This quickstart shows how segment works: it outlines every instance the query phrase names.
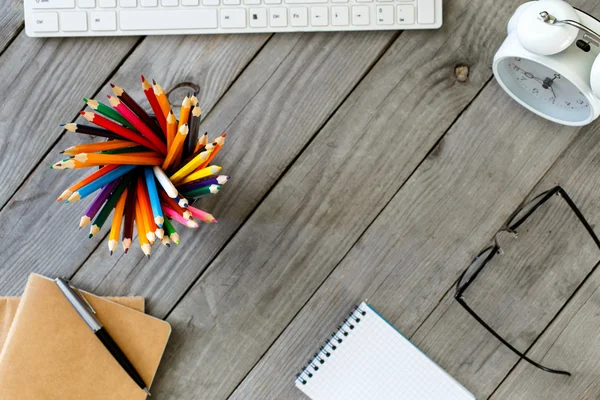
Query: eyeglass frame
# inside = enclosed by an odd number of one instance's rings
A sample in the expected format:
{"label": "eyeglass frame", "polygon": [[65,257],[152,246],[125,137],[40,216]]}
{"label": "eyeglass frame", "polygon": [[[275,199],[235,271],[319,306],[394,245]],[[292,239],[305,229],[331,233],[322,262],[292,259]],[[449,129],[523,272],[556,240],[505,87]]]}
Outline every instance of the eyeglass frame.
{"label": "eyeglass frame", "polygon": [[[471,308],[467,304],[463,295],[465,291],[475,280],[479,274],[494,257],[497,254],[501,254],[501,249],[496,238],[500,232],[509,232],[515,234],[517,233],[516,229],[520,226],[545,203],[556,194],[560,195],[567,203],[591,236],[597,246],[600,250],[600,240],[592,228],[579,209],[561,186],[556,186],[553,188],[543,192],[530,200],[523,203],[511,215],[506,222],[505,227],[496,232],[493,239],[493,244],[483,249],[473,260],[460,276],[456,284],[455,300],[489,332],[497,339],[522,359],[536,367],[547,372],[564,375],[571,376],[571,372],[546,367],[534,361],[518,350],[506,340],[491,327]],[[464,277],[474,263],[483,255],[488,252],[490,252],[484,260],[467,281],[461,284]],[[536,201],[538,202],[526,214],[514,223],[509,225],[514,218],[528,205]],[[598,264],[596,264],[589,274],[592,274]]]}

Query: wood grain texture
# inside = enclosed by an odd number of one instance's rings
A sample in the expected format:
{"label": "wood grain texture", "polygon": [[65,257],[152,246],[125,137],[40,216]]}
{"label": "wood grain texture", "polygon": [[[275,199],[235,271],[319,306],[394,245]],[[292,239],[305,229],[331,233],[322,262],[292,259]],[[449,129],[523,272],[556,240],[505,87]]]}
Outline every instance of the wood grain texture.
{"label": "wood grain texture", "polygon": [[155,315],[164,317],[244,221],[269,190],[277,179],[339,105],[365,72],[394,36],[393,32],[357,33],[275,35],[201,125],[201,129],[215,135],[227,131],[227,142],[215,162],[224,166],[223,172],[233,177],[217,196],[199,202],[201,208],[208,210],[219,220],[218,224],[203,225],[197,230],[180,229],[182,245],[166,250],[159,247],[147,262],[140,251],[112,260],[104,249],[95,252],[73,279],[85,287],[101,293],[137,293],[146,297],[149,311]]}
{"label": "wood grain texture", "polygon": [[[87,170],[58,171],[47,169],[49,165],[61,158],[59,152],[72,145],[85,141],[89,142],[91,138],[71,133],[63,135],[0,214],[0,223],[7,227],[0,234],[0,253],[4,258],[0,271],[3,278],[0,283],[0,293],[19,294],[31,271],[53,276],[58,275],[72,276],[97,245],[105,252],[106,246],[100,234],[90,241],[85,230],[78,231],[77,224],[90,199],[69,205],[55,203],[56,197],[66,188],[91,171]],[[253,56],[267,39],[269,35],[254,35],[245,37],[239,36],[214,36],[207,38],[197,36],[181,37],[172,36],[147,38],[131,55],[115,75],[109,78],[122,86],[142,104],[144,95],[141,89],[140,72],[163,82],[166,88],[180,81],[194,81],[204,89],[201,104],[206,111],[210,110]],[[59,135],[58,123],[71,119],[82,103],[81,97],[92,96],[97,89],[85,88],[70,83],[62,89],[70,93],[69,102],[73,110],[71,114],[60,110],[47,115],[54,121],[51,125],[44,121],[44,129],[36,128],[40,134],[55,131]],[[111,91],[107,84],[100,92],[99,99]],[[23,147],[23,141],[8,137],[14,145]],[[185,63],[189,59],[194,63]],[[22,84],[27,82],[16,80]]]}
{"label": "wood grain texture", "polygon": [[23,28],[24,24],[24,19],[23,0],[3,0],[0,4],[0,54],[5,50],[7,46]]}
{"label": "wood grain texture", "polygon": [[[488,62],[491,52],[472,60],[470,85],[462,86],[454,81],[454,66],[470,54],[467,49],[477,45],[467,40],[482,41],[492,51],[488,41],[499,41],[502,30],[473,32],[474,20],[486,16],[465,12],[466,3],[455,3],[455,8],[447,7],[445,29],[435,32],[404,33],[352,95],[212,265],[200,281],[167,319],[176,327],[173,342],[165,360],[165,377],[159,380],[159,393],[167,396],[221,398],[235,385],[235,379],[255,363],[392,196],[456,117],[489,78]],[[262,374],[240,389],[239,399],[254,394],[259,398],[279,398],[283,393],[258,390],[260,380],[288,389],[293,381]],[[213,367],[208,371],[190,369],[189,365],[205,365],[210,362]],[[232,382],[224,381],[221,376],[234,377]],[[354,281],[354,275],[345,275],[347,281]],[[213,354],[221,355],[216,361]],[[500,6],[499,11],[509,13]]]}
{"label": "wood grain texture", "polygon": [[[494,81],[483,92],[446,135],[437,147],[402,188],[301,310],[234,394],[232,399],[265,398],[299,398],[300,394],[294,386],[294,376],[351,306],[365,299],[407,336],[411,336],[437,305],[472,256],[491,236],[513,209],[510,205],[519,203],[572,139],[575,129],[555,126],[536,118],[505,96]],[[264,305],[255,301],[247,301],[260,311],[267,310],[272,314],[277,304],[268,298]],[[252,322],[259,326],[272,327],[273,317],[261,324],[254,311]],[[302,277],[294,282],[294,287],[300,287]],[[545,145],[540,149],[539,140],[545,140]],[[302,270],[308,276],[308,266]],[[512,115],[509,123],[505,115]]]}
{"label": "wood grain texture", "polygon": [[12,44],[0,58],[0,149],[3,155],[0,159],[0,171],[2,171],[2,184],[0,188],[0,207],[4,206],[19,186],[35,168],[51,146],[61,135],[60,123],[71,121],[82,107],[81,97],[83,93],[89,94],[95,92],[103,83],[106,78],[119,64],[136,42],[136,38],[84,39],[30,39],[22,31]]}
{"label": "wood grain texture", "polygon": [[[597,268],[592,276],[588,279],[534,345],[528,354],[532,358],[546,364],[566,369],[572,373],[573,377],[559,377],[540,371],[524,362],[519,362],[491,398],[496,399],[551,399],[558,398],[562,400],[597,398],[600,392],[599,359],[600,352],[598,328],[600,324],[600,272]],[[598,233],[598,224],[600,220],[600,183],[596,178],[596,172],[600,166],[598,155],[600,148],[600,127],[596,123],[584,129],[575,141],[538,185],[537,190],[557,184],[561,184],[573,199],[586,218]],[[564,266],[563,271],[571,271],[578,274],[589,271],[589,266],[574,263]],[[492,366],[484,366],[490,370]],[[572,271],[578,268],[582,271]]]}

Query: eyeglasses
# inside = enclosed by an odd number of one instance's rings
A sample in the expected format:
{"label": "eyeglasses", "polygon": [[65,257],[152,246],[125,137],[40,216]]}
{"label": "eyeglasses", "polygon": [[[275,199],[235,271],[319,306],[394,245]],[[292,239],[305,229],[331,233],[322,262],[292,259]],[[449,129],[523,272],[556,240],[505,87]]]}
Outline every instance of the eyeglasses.
{"label": "eyeglasses", "polygon": [[571,376],[569,372],[546,367],[532,360],[513,346],[492,328],[471,308],[467,304],[463,295],[465,291],[475,280],[488,263],[497,255],[503,253],[497,241],[497,237],[500,232],[508,232],[516,234],[519,227],[546,202],[555,195],[557,195],[564,199],[591,237],[600,250],[600,241],[587,221],[563,188],[558,186],[540,194],[517,209],[508,220],[503,229],[499,230],[494,237],[493,244],[482,250],[469,266],[461,275],[457,283],[455,297],[458,303],[484,327],[488,331],[513,352],[526,361],[538,368],[547,372]]}

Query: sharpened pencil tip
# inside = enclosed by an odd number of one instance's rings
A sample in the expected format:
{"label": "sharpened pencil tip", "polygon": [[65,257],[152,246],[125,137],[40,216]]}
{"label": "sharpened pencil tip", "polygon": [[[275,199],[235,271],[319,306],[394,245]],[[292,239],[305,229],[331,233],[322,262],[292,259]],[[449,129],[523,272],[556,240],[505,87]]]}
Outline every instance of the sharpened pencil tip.
{"label": "sharpened pencil tip", "polygon": [[80,115],[85,115],[85,111],[80,111],[80,113],[79,111]]}
{"label": "sharpened pencil tip", "polygon": [[112,89],[113,88],[116,86],[114,85],[115,84],[109,83]]}
{"label": "sharpened pencil tip", "polygon": [[125,249],[124,252],[126,255],[128,253],[129,249]]}
{"label": "sharpened pencil tip", "polygon": [[150,258],[150,254],[148,254],[145,256],[149,259]]}
{"label": "sharpened pencil tip", "polygon": [[92,238],[93,236],[93,234],[89,234],[88,237],[88,238]]}
{"label": "sharpened pencil tip", "polygon": [[60,151],[62,152],[59,152],[59,154],[64,154],[64,151]]}
{"label": "sharpened pencil tip", "polygon": [[110,251],[110,256],[112,256],[114,252],[112,251]]}
{"label": "sharpened pencil tip", "polygon": [[66,124],[63,123],[58,125],[62,127],[66,125]]}
{"label": "sharpened pencil tip", "polygon": [[141,74],[141,78],[143,82],[144,81],[146,80],[143,74]]}
{"label": "sharpened pencil tip", "polygon": [[157,85],[156,81],[153,79],[152,81],[154,85]]}

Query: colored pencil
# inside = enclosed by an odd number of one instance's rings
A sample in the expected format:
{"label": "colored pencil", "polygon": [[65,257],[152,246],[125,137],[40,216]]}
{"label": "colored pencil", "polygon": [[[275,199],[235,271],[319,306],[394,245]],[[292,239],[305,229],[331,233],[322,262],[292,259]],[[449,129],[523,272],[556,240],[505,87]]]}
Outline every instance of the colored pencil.
{"label": "colored pencil", "polygon": [[116,205],[111,226],[110,234],[109,235],[108,246],[111,257],[118,245],[121,227],[123,220],[123,215],[127,197],[128,190],[129,189],[125,188],[118,201]]}
{"label": "colored pencil", "polygon": [[203,152],[207,150],[213,150],[216,144],[213,142],[199,148],[192,153],[186,158],[185,158],[181,164],[182,165],[183,165],[187,164],[198,155]]}
{"label": "colored pencil", "polygon": [[180,195],[182,194],[178,194],[178,196],[174,199],[181,207],[186,208],[189,206],[189,201],[184,197]]}
{"label": "colored pencil", "polygon": [[169,112],[166,118],[167,128],[167,146],[168,150],[170,148],[175,137],[177,132],[177,121],[172,111],[169,111]]}
{"label": "colored pencil", "polygon": [[127,254],[132,243],[133,235],[133,230],[135,218],[136,197],[136,193],[137,179],[132,179],[128,187],[126,204],[125,213],[125,219],[123,229],[122,244],[125,254]]}
{"label": "colored pencil", "polygon": [[181,127],[173,140],[172,144],[166,157],[162,165],[162,170],[168,170],[172,166],[177,154],[180,154],[185,138],[187,135],[189,130],[187,124]]}
{"label": "colored pencil", "polygon": [[165,234],[161,240],[161,243],[166,246],[169,247],[170,247],[170,240],[168,236],[166,235]]}
{"label": "colored pencil", "polygon": [[149,242],[146,236],[146,228],[143,215],[142,214],[140,204],[139,202],[136,202],[135,217],[135,222],[138,234],[138,239],[140,243],[141,248],[146,257],[149,257],[151,253],[151,247]]}
{"label": "colored pencil", "polygon": [[199,209],[192,206],[187,207],[191,212],[194,217],[204,222],[209,223],[216,223],[217,221],[212,215],[204,211]]}
{"label": "colored pencil", "polygon": [[99,126],[115,133],[119,135],[118,139],[123,139],[132,141],[137,143],[141,145],[152,149],[158,151],[150,141],[141,135],[127,128],[105,118],[95,113],[81,111],[80,114],[84,116],[85,119]]}
{"label": "colored pencil", "polygon": [[193,182],[216,174],[221,170],[220,166],[211,165],[201,170],[195,172],[189,175],[178,183],[181,185],[189,182]]}
{"label": "colored pencil", "polygon": [[143,175],[138,176],[137,189],[137,198],[140,205],[141,210],[145,224],[146,230],[146,237],[152,245],[156,239],[155,232],[157,228],[152,215],[152,211],[149,197],[148,196],[148,190],[145,183],[145,179]]}
{"label": "colored pencil", "polygon": [[187,197],[192,198],[197,198],[201,196],[213,194],[215,194],[221,189],[221,185],[212,185],[204,187],[203,187],[187,192],[182,193]]}
{"label": "colored pencil", "polygon": [[191,97],[190,95],[190,102],[192,106],[196,106],[198,103],[197,93],[195,92],[194,91]]}
{"label": "colored pencil", "polygon": [[119,100],[141,120],[143,124],[147,127],[157,136],[163,141],[164,137],[162,130],[155,120],[151,118],[149,114],[125,91],[121,88],[111,83],[111,87],[113,91]]}
{"label": "colored pencil", "polygon": [[117,186],[121,178],[118,178],[108,183],[106,186],[105,185],[90,204],[83,215],[80,220],[79,227],[82,228],[88,225],[100,209],[107,199]]}
{"label": "colored pencil", "polygon": [[128,172],[137,167],[133,165],[120,165],[120,166],[97,179],[87,184],[81,188],[71,194],[67,201],[69,203],[73,203],[78,201],[99,189],[107,184],[112,181],[124,175]]}
{"label": "colored pencil", "polygon": [[220,150],[224,144],[224,143],[226,135],[225,133],[220,136],[214,141],[216,144],[211,154],[207,160],[198,167],[198,169],[202,169],[209,165],[212,160]]}
{"label": "colored pencil", "polygon": [[149,152],[153,151],[153,150],[143,146],[136,145],[136,146],[125,148],[110,150],[108,150],[100,152],[102,154],[123,154],[139,152]]}
{"label": "colored pencil", "polygon": [[153,169],[154,174],[157,179],[159,183],[170,198],[176,198],[178,195],[178,191],[174,185],[162,169],[158,166],[154,166]]}
{"label": "colored pencil", "polygon": [[66,200],[73,194],[73,192],[93,181],[113,170],[119,166],[117,165],[107,165],[89,175],[67,189],[58,197],[56,201],[58,202]]}
{"label": "colored pencil", "polygon": [[129,128],[135,130],[135,128],[120,114],[110,107],[96,100],[93,100],[85,98],[83,100],[90,108],[99,113]]}
{"label": "colored pencil", "polygon": [[166,118],[159,104],[151,84],[147,81],[143,75],[141,76],[142,82],[142,87],[145,95],[156,117],[158,123],[162,131],[164,136],[166,137],[167,128],[166,125]]}
{"label": "colored pencil", "polygon": [[192,213],[185,208],[180,206],[175,200],[171,198],[163,191],[159,191],[159,195],[160,201],[179,213],[184,218],[189,220],[193,219]]}
{"label": "colored pencil", "polygon": [[160,240],[161,242],[164,237],[164,229],[162,228],[157,228],[155,232],[155,234],[156,238]]}
{"label": "colored pencil", "polygon": [[141,165],[158,165],[163,161],[163,157],[155,153],[136,153],[112,154],[78,153],[73,159],[78,162],[83,163],[89,166],[99,165],[116,164]]}
{"label": "colored pencil", "polygon": [[136,146],[135,142],[120,140],[110,140],[112,141],[89,143],[72,146],[63,151],[63,153],[69,155],[73,156],[79,153],[93,153],[111,150],[127,148],[131,147]]}
{"label": "colored pencil", "polygon": [[194,171],[198,166],[202,164],[207,160],[208,160],[210,155],[213,150],[206,150],[202,152],[195,157],[193,159],[183,166],[176,172],[169,177],[169,178],[176,186],[179,181],[183,179]]}
{"label": "colored pencil", "polygon": [[190,183],[180,186],[179,190],[183,192],[190,191],[203,187],[213,185],[223,185],[229,181],[230,177],[225,175],[220,175],[216,177],[209,177]]}
{"label": "colored pencil", "polygon": [[92,136],[103,137],[110,139],[124,139],[121,136],[106,129],[100,128],[93,126],[71,123],[59,125],[68,131]]}
{"label": "colored pencil", "polygon": [[96,234],[100,231],[106,221],[119,200],[122,194],[125,190],[131,178],[131,175],[123,177],[118,185],[110,195],[102,208],[95,218],[90,230],[89,238],[93,237]]}
{"label": "colored pencil", "polygon": [[118,98],[107,95],[110,105],[122,115],[147,139],[153,144],[153,147],[163,154],[167,154],[167,149],[165,144],[159,136],[151,129],[123,103]]}
{"label": "colored pencil", "polygon": [[197,222],[193,220],[189,220],[184,218],[178,213],[174,210],[170,208],[165,204],[163,203],[162,205],[164,214],[170,218],[187,227],[192,228],[198,228],[198,225],[199,226]]}
{"label": "colored pencil", "polygon": [[165,225],[164,223],[166,236],[167,236],[167,234],[171,241],[172,241],[178,245],[180,244],[180,238],[177,232],[169,219],[165,219]]}
{"label": "colored pencil", "polygon": [[[182,102],[182,105],[181,105],[177,131],[179,132],[184,125],[188,125],[188,133],[191,133],[191,128],[189,124],[190,120],[190,113],[192,105],[189,96],[186,96]],[[187,134],[181,146],[175,155],[173,165],[176,166],[180,165],[181,161],[186,150],[185,144],[187,140]]]}
{"label": "colored pencil", "polygon": [[166,118],[169,113],[171,109],[170,103],[169,102],[162,87],[155,81],[153,79],[153,90],[157,99],[158,102],[163,112],[163,114]]}
{"label": "colored pencil", "polygon": [[164,217],[160,205],[160,201],[156,184],[155,177],[153,170],[149,167],[145,167],[144,172],[146,181],[146,185],[148,190],[149,198],[155,223],[157,224],[158,228],[162,228],[164,220]]}

